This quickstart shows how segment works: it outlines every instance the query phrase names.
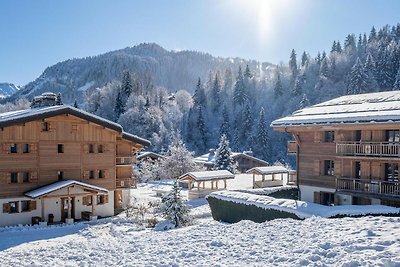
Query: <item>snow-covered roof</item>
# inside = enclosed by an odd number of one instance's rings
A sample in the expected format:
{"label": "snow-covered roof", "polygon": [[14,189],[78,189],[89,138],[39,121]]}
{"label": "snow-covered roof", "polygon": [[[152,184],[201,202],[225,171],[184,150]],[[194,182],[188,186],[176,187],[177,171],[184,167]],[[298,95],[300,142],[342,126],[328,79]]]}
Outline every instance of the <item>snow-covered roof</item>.
{"label": "snow-covered roof", "polygon": [[98,192],[101,192],[108,193],[108,190],[104,188],[92,185],[78,181],[74,180],[62,180],[64,181],[59,181],[39,188],[26,192],[24,195],[31,198],[37,198],[50,193],[61,189],[67,187],[75,185]]}
{"label": "snow-covered roof", "polygon": [[230,172],[226,170],[216,170],[212,171],[208,171],[194,172],[189,172],[185,174],[178,178],[182,180],[190,176],[193,180],[198,181],[208,181],[212,180],[229,179],[234,179],[235,175]]}
{"label": "snow-covered roof", "polygon": [[90,113],[74,107],[67,105],[56,105],[54,106],[45,106],[36,108],[32,108],[23,110],[13,111],[0,114],[0,128],[2,128],[15,125],[60,115],[69,114],[86,120],[116,131],[122,133],[122,137],[127,140],[141,144],[145,146],[149,146],[151,145],[150,141],[129,133],[123,131],[123,129],[121,125]]}
{"label": "snow-covered roof", "polygon": [[137,160],[140,160],[146,158],[158,159],[159,158],[165,158],[164,156],[157,153],[153,152],[146,151],[141,153],[137,156]]}
{"label": "snow-covered roof", "polygon": [[[208,153],[195,158],[194,157],[194,161],[197,163],[200,163],[206,165],[214,165],[215,159],[215,154],[209,153]],[[239,152],[232,152],[231,154],[231,158],[234,159],[236,159],[240,157],[245,157],[259,162],[266,165],[268,164],[268,162],[245,153]]]}
{"label": "snow-covered roof", "polygon": [[358,123],[362,124],[379,123],[385,123],[400,122],[400,91],[391,91],[385,92],[343,96],[313,106],[296,111],[292,115],[273,121],[271,124],[272,127],[281,127],[318,125],[339,124],[351,124]]}
{"label": "snow-covered roof", "polygon": [[265,167],[255,167],[247,171],[246,173],[252,173],[254,172],[263,175],[273,174],[288,173],[289,171],[288,169],[282,166],[269,166]]}

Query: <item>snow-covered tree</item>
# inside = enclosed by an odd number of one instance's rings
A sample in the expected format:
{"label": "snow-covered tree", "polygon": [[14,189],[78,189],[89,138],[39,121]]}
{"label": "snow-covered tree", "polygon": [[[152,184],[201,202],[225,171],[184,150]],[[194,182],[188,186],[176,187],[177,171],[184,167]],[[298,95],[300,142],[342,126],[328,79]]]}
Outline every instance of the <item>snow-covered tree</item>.
{"label": "snow-covered tree", "polygon": [[232,154],[231,150],[229,146],[229,141],[226,136],[227,135],[222,135],[220,139],[220,141],[219,146],[215,152],[215,158],[214,169],[217,170],[227,170],[233,173],[235,172],[235,165],[231,156]]}
{"label": "snow-covered tree", "polygon": [[122,113],[124,113],[124,105],[122,99],[121,92],[119,91],[116,99],[114,108],[115,120],[116,121],[118,120]]}
{"label": "snow-covered tree", "polygon": [[239,105],[241,106],[246,102],[247,98],[246,90],[244,80],[244,78],[241,67],[239,67],[237,79],[234,88],[234,93],[233,97],[234,103]]}
{"label": "snow-covered tree", "polygon": [[289,68],[290,68],[292,75],[292,77],[296,77],[297,75],[298,70],[297,67],[297,60],[296,56],[297,57],[296,53],[294,49],[293,48],[290,56],[289,64]]}
{"label": "snow-covered tree", "polygon": [[61,93],[58,93],[56,99],[56,105],[63,105],[63,103]]}
{"label": "snow-covered tree", "polygon": [[201,80],[199,77],[198,80],[195,91],[193,97],[193,99],[194,107],[197,108],[201,106],[203,107],[207,104],[206,101],[206,97],[203,85],[202,86]]}
{"label": "snow-covered tree", "polygon": [[255,155],[264,160],[270,161],[271,159],[271,154],[272,150],[269,136],[268,131],[267,123],[266,122],[264,108],[261,108],[257,129],[257,133],[256,137],[254,141],[255,142],[255,146],[253,148]]}
{"label": "snow-covered tree", "polygon": [[80,108],[79,107],[76,99],[74,102],[74,105],[72,105],[76,108]]}
{"label": "snow-covered tree", "polygon": [[349,80],[347,88],[347,94],[353,94],[364,93],[368,91],[368,77],[363,65],[361,62],[360,58],[357,58],[356,62],[352,68],[349,78]]}
{"label": "snow-covered tree", "polygon": [[400,90],[400,66],[397,72],[396,78],[393,86],[393,90]]}
{"label": "snow-covered tree", "polygon": [[230,137],[229,135],[230,133],[230,127],[229,114],[227,106],[225,105],[223,109],[222,116],[222,122],[219,130],[220,136],[222,135],[226,135],[229,141]]}
{"label": "snow-covered tree", "polygon": [[123,77],[121,87],[121,98],[123,105],[124,105],[131,94],[133,90],[133,88],[131,76],[129,71],[125,71],[123,74]]}
{"label": "snow-covered tree", "polygon": [[300,109],[301,109],[305,108],[309,106],[309,101],[305,93],[303,93],[302,98],[300,102]]}
{"label": "snow-covered tree", "polygon": [[190,210],[188,205],[183,201],[178,184],[178,179],[176,179],[173,186],[172,190],[166,194],[163,195],[160,207],[160,211],[162,215],[165,219],[170,220],[174,225],[177,228],[188,225],[194,219],[190,215]]}
{"label": "snow-covered tree", "polygon": [[275,98],[277,98],[283,95],[283,88],[282,84],[281,77],[279,70],[277,70],[276,73],[276,77],[274,85],[274,92]]}

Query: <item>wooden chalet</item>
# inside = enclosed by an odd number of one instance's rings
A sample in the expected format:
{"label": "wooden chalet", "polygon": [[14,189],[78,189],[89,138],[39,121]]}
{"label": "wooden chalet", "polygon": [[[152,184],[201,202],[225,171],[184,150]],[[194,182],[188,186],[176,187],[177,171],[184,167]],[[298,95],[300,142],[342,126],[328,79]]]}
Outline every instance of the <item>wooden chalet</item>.
{"label": "wooden chalet", "polygon": [[295,140],[288,143],[288,152],[297,156],[297,178],[302,200],[328,205],[365,204],[378,204],[400,206],[399,164],[400,160],[400,91],[385,92],[345,96],[341,97],[297,111],[290,116],[273,121],[271,125],[275,130],[292,134]]}
{"label": "wooden chalet", "polygon": [[132,167],[135,160],[135,153],[144,147],[151,145],[149,141],[123,131],[122,127],[118,124],[73,107],[66,105],[56,105],[56,96],[50,92],[34,98],[31,109],[15,111],[0,114],[0,207],[0,226],[20,224],[26,224],[34,222],[50,222],[70,221],[99,216],[109,216],[122,209],[130,200],[130,188],[135,185],[135,179],[132,175]]}
{"label": "wooden chalet", "polygon": [[[246,151],[242,152],[232,152],[231,157],[233,160],[237,165],[237,170],[242,173],[244,173],[248,170],[254,167],[258,167],[267,166],[269,165],[268,162],[253,156],[252,151]],[[198,164],[203,166],[210,170],[214,167],[215,159],[215,149],[210,149],[208,153],[195,158],[194,161]]]}
{"label": "wooden chalet", "polygon": [[[183,175],[178,179],[181,181],[188,181],[188,190],[189,188],[188,197],[190,199],[203,198],[212,192],[220,190],[226,190],[227,184],[227,180],[235,178],[234,174],[226,170],[218,170],[214,171],[210,171],[190,172]],[[219,186],[219,182],[223,182],[223,186]]]}

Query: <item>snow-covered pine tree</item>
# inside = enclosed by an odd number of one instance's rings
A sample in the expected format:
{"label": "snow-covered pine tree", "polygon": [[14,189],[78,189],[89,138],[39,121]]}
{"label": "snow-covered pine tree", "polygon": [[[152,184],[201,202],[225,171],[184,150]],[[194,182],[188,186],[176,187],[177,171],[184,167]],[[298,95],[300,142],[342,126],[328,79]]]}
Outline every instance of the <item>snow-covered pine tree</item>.
{"label": "snow-covered pine tree", "polygon": [[190,211],[189,207],[182,199],[179,186],[178,185],[178,178],[174,182],[172,190],[163,196],[160,207],[160,211],[162,215],[165,219],[170,220],[175,226],[177,228],[188,225],[192,221],[192,217],[190,215]]}
{"label": "snow-covered pine tree", "polygon": [[74,105],[73,104],[74,108],[79,108],[78,104],[76,99],[75,98]]}
{"label": "snow-covered pine tree", "polygon": [[251,136],[251,132],[253,125],[253,118],[251,109],[249,104],[248,101],[247,102],[242,111],[242,118],[241,133],[240,137],[242,142],[242,144],[244,147],[248,147],[249,146],[249,142],[248,142]]}
{"label": "snow-covered pine tree", "polygon": [[283,95],[283,88],[281,78],[280,72],[278,69],[276,72],[276,77],[274,85],[274,94],[275,98],[277,98]]}
{"label": "snow-covered pine tree", "polygon": [[124,114],[124,105],[122,100],[121,93],[122,92],[118,91],[117,97],[116,97],[114,109],[115,121],[119,121],[118,120],[123,112]]}
{"label": "snow-covered pine tree", "polygon": [[196,123],[197,133],[198,133],[197,136],[198,140],[197,141],[199,151],[204,152],[207,148],[207,136],[206,127],[204,119],[202,107],[201,106],[198,108],[197,125]]}
{"label": "snow-covered pine tree", "polygon": [[225,105],[222,112],[222,122],[219,130],[220,136],[225,134],[230,141],[230,127],[229,114],[227,106]]}
{"label": "snow-covered pine tree", "polygon": [[235,172],[235,165],[233,160],[231,156],[232,154],[231,150],[229,146],[229,141],[226,136],[227,135],[222,135],[220,139],[220,141],[219,146],[215,152],[215,158],[214,169],[217,170],[227,170],[233,173]]}
{"label": "snow-covered pine tree", "polygon": [[308,107],[309,105],[310,104],[308,99],[305,93],[303,93],[302,98],[300,102],[300,109],[302,109]]}
{"label": "snow-covered pine tree", "polygon": [[328,58],[326,57],[324,57],[321,62],[320,71],[320,76],[328,78],[329,76],[329,69]]}
{"label": "snow-covered pine tree", "polygon": [[352,68],[351,72],[350,73],[349,79],[347,87],[347,94],[355,94],[364,93],[368,91],[368,77],[363,65],[361,62],[360,58],[357,58],[356,62]]}
{"label": "snow-covered pine tree", "polygon": [[301,58],[301,66],[304,67],[305,67],[307,64],[308,66],[309,58],[306,52],[304,51]]}
{"label": "snow-covered pine tree", "polygon": [[265,117],[265,112],[263,107],[260,111],[256,138],[254,141],[256,144],[253,149],[256,156],[264,160],[269,161],[271,160],[271,154],[272,150],[269,136],[268,131],[268,129]]}
{"label": "snow-covered pine tree", "polygon": [[215,77],[212,88],[211,95],[211,100],[210,98],[211,106],[211,110],[216,113],[220,109],[221,103],[221,91],[222,83],[219,70],[217,71],[215,75]]}
{"label": "snow-covered pine tree", "polygon": [[199,77],[198,80],[195,91],[193,97],[193,102],[194,108],[196,108],[201,107],[199,106],[205,107],[206,103],[206,97],[203,85],[202,86],[201,80]]}
{"label": "snow-covered pine tree", "polygon": [[131,94],[133,90],[133,88],[131,76],[129,71],[125,71],[123,74],[123,76],[121,88],[121,97],[123,105],[125,106],[127,100]]}
{"label": "snow-covered pine tree", "polygon": [[63,105],[63,103],[61,93],[58,93],[56,99],[56,105]]}
{"label": "snow-covered pine tree", "polygon": [[236,82],[234,87],[233,98],[234,103],[239,105],[242,106],[245,102],[247,99],[246,90],[244,80],[244,75],[243,75],[241,67],[239,66],[238,74]]}
{"label": "snow-covered pine tree", "polygon": [[400,90],[400,66],[397,72],[397,73],[393,87],[393,90]]}
{"label": "snow-covered pine tree", "polygon": [[292,96],[300,96],[302,93],[302,79],[301,77],[297,77],[292,91]]}
{"label": "snow-covered pine tree", "polygon": [[289,62],[289,67],[291,71],[293,79],[292,77],[293,80],[297,75],[298,70],[297,63],[297,55],[294,49],[292,49]]}

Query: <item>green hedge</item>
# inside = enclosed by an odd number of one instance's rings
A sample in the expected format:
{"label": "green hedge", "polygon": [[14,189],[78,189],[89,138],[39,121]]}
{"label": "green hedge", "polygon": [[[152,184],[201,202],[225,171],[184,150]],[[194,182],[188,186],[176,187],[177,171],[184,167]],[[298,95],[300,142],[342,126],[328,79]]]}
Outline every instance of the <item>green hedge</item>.
{"label": "green hedge", "polygon": [[209,196],[207,200],[210,206],[212,214],[214,220],[227,222],[230,223],[234,223],[238,222],[242,220],[250,220],[259,223],[275,219],[282,218],[286,218],[301,219],[295,215],[291,213],[269,209],[270,210],[263,209],[253,205],[247,205],[228,201],[222,200]]}
{"label": "green hedge", "polygon": [[268,196],[280,199],[289,199],[298,200],[298,189],[296,188],[291,188],[293,189],[283,190],[279,190],[281,191],[274,192],[270,194],[262,194],[264,195],[268,195]]}

